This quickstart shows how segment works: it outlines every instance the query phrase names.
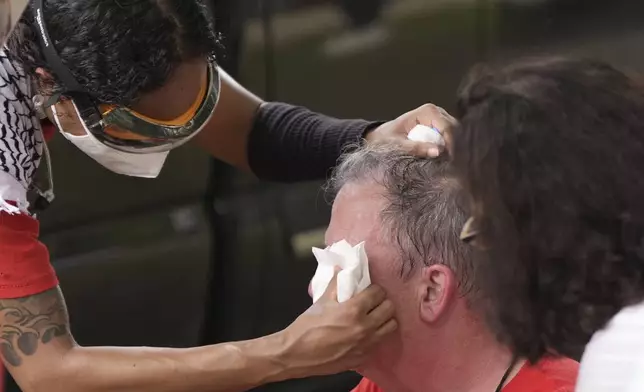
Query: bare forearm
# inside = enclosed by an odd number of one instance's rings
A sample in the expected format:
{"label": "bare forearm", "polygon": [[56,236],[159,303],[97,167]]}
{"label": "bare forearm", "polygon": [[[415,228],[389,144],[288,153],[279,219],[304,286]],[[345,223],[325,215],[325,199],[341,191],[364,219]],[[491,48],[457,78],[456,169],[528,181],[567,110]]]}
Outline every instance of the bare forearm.
{"label": "bare forearm", "polygon": [[287,366],[281,361],[280,340],[278,334],[255,340],[188,349],[81,347],[72,349],[63,359],[62,371],[53,374],[54,379],[47,380],[45,385],[38,385],[37,391],[44,390],[55,392],[152,391],[163,392],[186,391],[232,392],[243,391],[268,383],[282,380],[296,375],[291,375]]}
{"label": "bare forearm", "polygon": [[293,362],[286,356],[290,354],[283,332],[253,340],[187,349],[134,347],[130,348],[112,347],[79,347],[70,333],[67,312],[60,289],[53,289],[37,295],[18,299],[0,300],[0,352],[8,369],[25,392],[67,392],[150,391],[161,392],[188,391],[227,392],[244,391],[263,384],[307,375],[305,368],[294,369],[284,364]]}

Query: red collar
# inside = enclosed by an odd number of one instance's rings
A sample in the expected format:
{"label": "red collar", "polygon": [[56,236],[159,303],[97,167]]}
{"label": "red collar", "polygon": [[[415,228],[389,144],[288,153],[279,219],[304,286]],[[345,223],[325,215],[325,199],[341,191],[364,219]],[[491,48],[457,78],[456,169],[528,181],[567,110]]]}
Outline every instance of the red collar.
{"label": "red collar", "polygon": [[54,136],[56,132],[56,128],[54,124],[50,121],[47,119],[43,119],[42,121],[41,119],[41,124],[43,135],[44,138],[46,142],[49,142]]}

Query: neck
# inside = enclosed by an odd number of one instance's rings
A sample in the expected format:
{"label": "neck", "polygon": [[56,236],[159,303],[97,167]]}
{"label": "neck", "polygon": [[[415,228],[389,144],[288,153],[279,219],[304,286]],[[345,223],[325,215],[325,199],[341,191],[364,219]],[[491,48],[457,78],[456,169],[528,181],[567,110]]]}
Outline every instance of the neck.
{"label": "neck", "polygon": [[[403,350],[394,364],[388,361],[366,376],[379,385],[386,392],[494,392],[511,364],[512,356],[508,349],[500,344],[487,332],[476,333],[469,327],[459,328],[442,328],[444,333],[435,334],[425,341],[416,340],[403,343]],[[524,362],[520,361],[511,369],[504,386],[517,374]],[[425,348],[418,351],[418,347]]]}

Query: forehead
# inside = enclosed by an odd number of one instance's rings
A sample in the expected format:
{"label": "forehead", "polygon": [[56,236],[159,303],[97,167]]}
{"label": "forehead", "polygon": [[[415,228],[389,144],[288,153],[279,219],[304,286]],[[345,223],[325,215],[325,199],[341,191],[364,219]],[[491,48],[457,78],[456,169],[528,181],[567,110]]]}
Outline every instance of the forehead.
{"label": "forehead", "polygon": [[383,188],[374,182],[367,182],[363,183],[350,183],[342,187],[334,200],[331,219],[325,238],[327,245],[344,239],[353,244],[371,239],[374,243],[380,231],[380,213],[385,205],[386,201],[383,195]]}

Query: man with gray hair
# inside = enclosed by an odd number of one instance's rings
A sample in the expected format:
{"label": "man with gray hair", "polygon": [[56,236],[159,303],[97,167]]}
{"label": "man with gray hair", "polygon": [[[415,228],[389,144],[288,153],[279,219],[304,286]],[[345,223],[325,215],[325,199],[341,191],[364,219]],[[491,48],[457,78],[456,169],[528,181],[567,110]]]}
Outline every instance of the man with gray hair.
{"label": "man with gray hair", "polygon": [[513,358],[509,349],[495,339],[476,309],[482,304],[476,289],[476,269],[470,258],[472,250],[458,237],[467,217],[459,186],[451,175],[447,157],[430,160],[413,157],[385,146],[374,146],[360,149],[346,156],[330,182],[330,188],[336,193],[331,220],[325,238],[328,245],[344,239],[354,245],[364,240],[372,282],[382,286],[395,306],[399,330],[377,347],[358,371],[366,377],[354,392],[386,391],[391,392],[492,392],[573,392],[579,364],[571,359],[551,358],[532,365],[519,358]]}

